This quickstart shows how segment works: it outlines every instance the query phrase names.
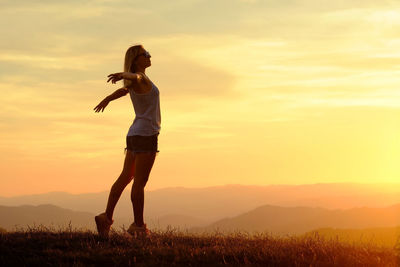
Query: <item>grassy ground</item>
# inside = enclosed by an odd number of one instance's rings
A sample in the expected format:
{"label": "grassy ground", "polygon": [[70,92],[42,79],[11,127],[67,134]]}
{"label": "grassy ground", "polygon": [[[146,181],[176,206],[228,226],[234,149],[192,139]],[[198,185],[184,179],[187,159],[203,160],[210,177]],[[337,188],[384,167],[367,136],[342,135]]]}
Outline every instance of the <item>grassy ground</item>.
{"label": "grassy ground", "polygon": [[153,232],[149,237],[133,238],[123,231],[112,233],[108,239],[102,239],[94,233],[89,231],[61,230],[52,230],[39,228],[12,232],[0,233],[0,266],[7,266],[152,266],[241,266],[245,265],[258,266],[391,266],[400,266],[399,248],[386,248],[369,245],[352,245],[329,240],[325,240],[318,236],[298,238],[291,237],[283,238],[276,238],[266,235],[251,236],[241,233],[226,235],[217,233],[206,235],[193,235],[172,230],[161,232]]}

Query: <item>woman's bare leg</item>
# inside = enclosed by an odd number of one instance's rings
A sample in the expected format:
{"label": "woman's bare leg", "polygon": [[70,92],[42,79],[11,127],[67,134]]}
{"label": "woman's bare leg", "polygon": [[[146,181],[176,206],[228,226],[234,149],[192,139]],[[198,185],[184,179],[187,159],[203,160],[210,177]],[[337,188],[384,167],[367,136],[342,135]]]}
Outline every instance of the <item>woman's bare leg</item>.
{"label": "woman's bare leg", "polygon": [[135,166],[134,161],[135,163],[135,156],[131,151],[127,150],[123,169],[120,175],[111,188],[107,204],[106,212],[107,216],[110,220],[112,220],[115,207],[122,193],[126,186],[130,183],[133,178],[133,177]]}
{"label": "woman's bare leg", "polygon": [[132,203],[133,205],[134,221],[137,226],[142,226],[144,223],[143,219],[144,201],[144,188],[147,182],[156,156],[156,152],[150,152],[152,153],[145,152],[147,153],[137,153],[135,159],[135,164],[134,181],[132,186],[131,197]]}

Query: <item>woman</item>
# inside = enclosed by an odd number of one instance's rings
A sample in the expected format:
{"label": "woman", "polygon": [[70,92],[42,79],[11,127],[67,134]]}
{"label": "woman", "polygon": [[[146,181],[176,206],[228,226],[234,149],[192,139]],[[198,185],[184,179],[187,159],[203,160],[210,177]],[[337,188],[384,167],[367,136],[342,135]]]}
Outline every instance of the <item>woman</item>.
{"label": "woman", "polygon": [[126,141],[126,154],[123,169],[120,175],[111,188],[107,204],[106,211],[96,216],[95,220],[98,232],[102,236],[108,236],[113,220],[113,215],[114,209],[125,187],[134,179],[131,194],[131,198],[133,206],[134,221],[126,231],[135,236],[139,234],[148,234],[149,232],[143,220],[144,196],[144,188],[148,180],[158,150],[158,137],[160,129],[161,119],[159,97],[159,90],[145,74],[145,69],[151,65],[150,54],[144,49],[142,45],[135,45],[128,49],[125,56],[124,72],[110,74],[107,82],[111,81],[113,83],[123,79],[124,86],[105,98],[94,108],[95,112],[103,111],[110,101],[129,94],[135,111],[135,118],[127,134]]}

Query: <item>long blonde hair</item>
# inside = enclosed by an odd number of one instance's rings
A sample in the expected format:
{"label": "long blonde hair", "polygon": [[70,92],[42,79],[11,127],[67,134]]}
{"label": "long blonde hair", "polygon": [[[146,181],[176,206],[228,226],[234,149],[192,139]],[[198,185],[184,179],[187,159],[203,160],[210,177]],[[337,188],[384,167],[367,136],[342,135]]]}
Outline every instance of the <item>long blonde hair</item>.
{"label": "long blonde hair", "polygon": [[[124,63],[124,72],[136,72],[134,62],[134,60],[139,53],[141,48],[143,48],[144,47],[140,44],[139,44],[137,45],[136,45],[129,47],[127,51],[126,51]],[[123,82],[124,83],[124,87],[129,87],[132,81],[124,79]]]}

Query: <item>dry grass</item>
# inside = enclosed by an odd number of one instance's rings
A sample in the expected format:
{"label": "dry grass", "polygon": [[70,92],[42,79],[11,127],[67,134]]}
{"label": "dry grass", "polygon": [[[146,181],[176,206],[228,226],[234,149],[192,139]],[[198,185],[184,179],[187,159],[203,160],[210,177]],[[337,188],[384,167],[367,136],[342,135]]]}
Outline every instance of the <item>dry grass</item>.
{"label": "dry grass", "polygon": [[112,232],[108,239],[103,239],[91,231],[73,230],[72,228],[55,230],[39,226],[25,230],[18,230],[14,232],[0,233],[0,265],[5,266],[149,266],[240,266],[248,265],[255,266],[383,266],[400,266],[399,246],[391,249],[372,245],[352,245],[333,240],[325,240],[317,235],[310,237],[294,237],[278,238],[263,234],[252,236],[242,233],[224,235],[220,233],[197,235],[171,230],[154,232],[148,237],[134,239],[123,231]]}

